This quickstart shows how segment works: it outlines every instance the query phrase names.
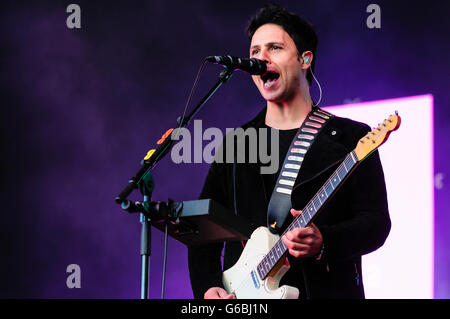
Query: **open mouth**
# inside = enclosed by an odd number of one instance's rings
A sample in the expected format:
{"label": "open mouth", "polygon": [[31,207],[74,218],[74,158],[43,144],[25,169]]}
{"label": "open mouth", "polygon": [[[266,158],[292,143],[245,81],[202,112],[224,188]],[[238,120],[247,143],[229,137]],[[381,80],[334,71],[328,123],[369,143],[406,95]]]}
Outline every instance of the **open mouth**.
{"label": "open mouth", "polygon": [[264,85],[264,87],[268,88],[274,85],[274,84],[280,76],[280,74],[274,71],[268,71],[262,75],[261,76],[261,80],[263,81]]}

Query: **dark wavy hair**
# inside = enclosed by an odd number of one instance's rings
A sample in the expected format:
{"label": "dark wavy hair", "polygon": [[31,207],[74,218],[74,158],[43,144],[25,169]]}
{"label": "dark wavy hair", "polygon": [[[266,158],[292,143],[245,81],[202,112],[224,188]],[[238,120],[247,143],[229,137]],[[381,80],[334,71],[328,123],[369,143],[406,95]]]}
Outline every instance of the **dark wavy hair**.
{"label": "dark wavy hair", "polygon": [[[246,29],[250,42],[256,30],[262,25],[270,23],[281,26],[289,35],[293,40],[297,48],[299,57],[301,56],[304,51],[311,51],[314,57],[310,67],[314,73],[316,50],[317,50],[318,38],[314,26],[298,15],[288,12],[287,9],[277,4],[270,4],[272,5],[267,5],[257,11],[255,15],[250,18]],[[306,75],[309,85],[312,85],[312,75],[309,69]]]}

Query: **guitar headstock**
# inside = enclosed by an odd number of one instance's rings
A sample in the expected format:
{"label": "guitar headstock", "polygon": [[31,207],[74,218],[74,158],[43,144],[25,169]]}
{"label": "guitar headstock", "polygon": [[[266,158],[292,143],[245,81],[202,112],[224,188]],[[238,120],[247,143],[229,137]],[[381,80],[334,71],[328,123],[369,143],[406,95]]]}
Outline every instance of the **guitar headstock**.
{"label": "guitar headstock", "polygon": [[387,140],[391,132],[397,130],[401,122],[401,118],[396,111],[395,114],[390,116],[385,120],[376,128],[374,128],[371,132],[367,133],[364,137],[360,139],[355,149],[355,152],[359,161],[361,161],[365,158],[375,150]]}

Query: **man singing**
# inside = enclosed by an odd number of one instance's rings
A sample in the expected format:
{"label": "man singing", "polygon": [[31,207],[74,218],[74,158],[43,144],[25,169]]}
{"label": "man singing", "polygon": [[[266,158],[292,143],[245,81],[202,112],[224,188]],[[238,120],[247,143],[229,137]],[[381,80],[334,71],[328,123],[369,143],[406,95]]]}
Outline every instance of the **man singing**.
{"label": "man singing", "polygon": [[[249,56],[267,62],[267,73],[253,77],[253,81],[267,103],[257,116],[241,128],[265,128],[279,131],[278,149],[271,152],[279,152],[280,166],[276,174],[261,174],[258,165],[250,163],[229,163],[213,162],[208,173],[200,198],[211,198],[235,213],[245,217],[258,226],[272,227],[278,234],[282,234],[291,221],[300,214],[300,210],[319,189],[346,155],[354,149],[357,143],[370,129],[367,125],[344,118],[332,116],[320,131],[301,160],[301,166],[290,188],[291,208],[282,224],[270,224],[268,209],[272,194],[279,190],[276,186],[283,162],[293,140],[307,118],[315,111],[320,113],[311,98],[309,90],[312,84],[317,42],[317,36],[311,25],[303,19],[274,4],[261,9],[251,18],[247,29],[250,41]],[[361,255],[372,252],[384,244],[391,227],[383,172],[378,153],[374,153],[359,165],[309,226],[293,228],[281,238],[288,251],[290,269],[282,278],[280,285],[286,284],[297,288],[301,299],[334,298],[364,298],[364,292],[361,268]],[[235,264],[242,252],[244,242],[226,242],[222,269],[221,258],[223,243],[191,246],[188,252],[190,278],[195,298],[235,298],[234,294],[225,290],[222,281],[222,272]]]}

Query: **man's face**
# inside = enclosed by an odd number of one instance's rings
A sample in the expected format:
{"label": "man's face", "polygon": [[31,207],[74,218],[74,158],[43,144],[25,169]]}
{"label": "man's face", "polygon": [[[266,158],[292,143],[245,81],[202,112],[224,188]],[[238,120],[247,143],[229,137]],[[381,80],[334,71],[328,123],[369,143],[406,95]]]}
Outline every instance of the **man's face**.
{"label": "man's face", "polygon": [[258,28],[255,32],[252,38],[250,48],[250,57],[267,61],[267,72],[260,76],[252,76],[253,80],[265,100],[275,102],[283,102],[288,101],[296,94],[300,92],[300,71],[301,63],[298,57],[298,52],[295,44],[293,40],[285,30],[281,26],[273,24],[265,24]]}

